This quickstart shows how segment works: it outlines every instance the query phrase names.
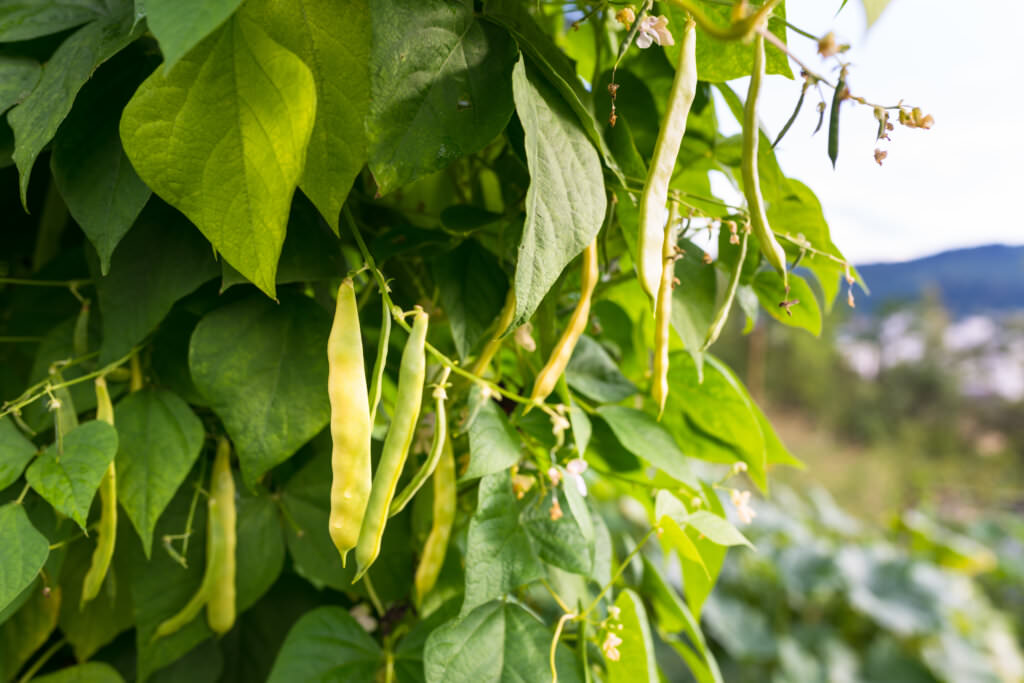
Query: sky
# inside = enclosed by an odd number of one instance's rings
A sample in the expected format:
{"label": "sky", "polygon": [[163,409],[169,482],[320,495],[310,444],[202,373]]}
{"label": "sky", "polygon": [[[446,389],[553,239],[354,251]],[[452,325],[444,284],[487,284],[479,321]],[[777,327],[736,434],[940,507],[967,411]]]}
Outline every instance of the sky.
{"label": "sky", "polygon": [[[869,101],[888,105],[903,100],[934,116],[935,124],[929,131],[896,126],[891,143],[882,143],[889,154],[880,168],[874,161],[876,122],[869,107],[843,104],[838,164],[834,172],[827,156],[827,126],[810,138],[818,117],[809,91],[804,111],[775,151],[785,173],[808,184],[821,200],[834,242],[854,264],[906,260],[956,248],[994,243],[1024,244],[1024,217],[1015,203],[1024,199],[1024,61],[1020,28],[1024,23],[1024,4],[1013,0],[975,0],[969,3],[929,0],[892,0],[879,19],[869,30],[859,0],[851,0],[837,17],[835,13],[842,0],[786,0],[788,21],[818,36],[833,30],[840,42],[853,45],[843,58],[852,64],[848,74],[851,90]],[[800,91],[800,82],[772,76],[763,87],[762,123],[772,139],[791,114]],[[834,81],[833,61],[817,57],[815,42],[789,32],[789,46],[811,68]],[[735,83],[745,94],[746,80]]]}

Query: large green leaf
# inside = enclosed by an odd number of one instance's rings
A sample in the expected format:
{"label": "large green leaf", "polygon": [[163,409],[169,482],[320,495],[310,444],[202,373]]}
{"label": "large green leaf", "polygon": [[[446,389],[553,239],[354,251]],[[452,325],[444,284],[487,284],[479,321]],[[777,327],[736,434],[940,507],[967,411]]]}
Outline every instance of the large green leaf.
{"label": "large green leaf", "polygon": [[565,372],[565,377],[569,386],[592,400],[602,403],[617,403],[636,393],[637,389],[620,371],[617,365],[602,345],[587,335],[582,335],[573,352]]}
{"label": "large green leaf", "polygon": [[15,135],[15,147],[13,158],[19,170],[22,204],[26,204],[26,194],[32,168],[39,154],[56,133],[61,123],[71,110],[77,94],[98,66],[132,42],[142,30],[133,26],[132,0],[109,0],[103,4],[93,3],[96,13],[91,21],[64,40],[44,66],[40,80],[30,95],[8,114],[8,120]]}
{"label": "large green leaf", "polygon": [[[155,65],[139,51],[129,50],[105,65],[82,89],[75,102],[76,106],[58,130],[54,143],[51,164],[54,179],[71,214],[82,228],[96,249],[103,275],[109,271],[111,255],[121,239],[133,224],[151,195],[151,191],[136,174],[122,148],[118,128],[121,112],[139,84],[150,72]],[[154,265],[146,261],[146,268]]]}
{"label": "large green leaf", "polygon": [[250,297],[216,310],[204,317],[193,333],[189,355],[189,364],[197,389],[209,400],[211,408],[220,416],[236,447],[245,480],[250,487],[266,472],[286,459],[328,424],[330,411],[326,388],[327,368],[326,345],[331,319],[320,306],[304,295],[283,296],[280,305],[262,297]]}
{"label": "large green leaf", "polygon": [[[131,594],[125,572],[118,573],[124,553],[117,553],[98,594],[82,606],[81,599],[84,578],[91,565],[91,559],[96,546],[96,539],[80,540],[70,544],[60,579],[62,600],[60,608],[59,627],[73,648],[76,659],[83,661],[90,659],[96,651],[133,626],[134,618]],[[122,521],[120,530],[126,534],[131,533]]]}
{"label": "large green leaf", "polygon": [[525,134],[524,144],[530,173],[530,184],[526,199],[526,220],[518,253],[514,285],[516,300],[515,326],[526,323],[564,269],[596,237],[604,218],[607,201],[600,158],[581,127],[577,118],[556,91],[521,58],[514,68],[513,83],[517,113]]}
{"label": "large green leaf", "polygon": [[36,60],[26,57],[0,56],[0,114],[25,99],[31,92],[38,82],[41,75],[41,65]]}
{"label": "large green leaf", "polygon": [[466,613],[475,607],[543,576],[543,568],[534,555],[530,540],[525,529],[520,522],[520,508],[514,495],[508,471],[487,475],[481,481],[478,494],[478,507],[470,521],[466,549],[466,585],[462,613]]}
{"label": "large green leaf", "polygon": [[21,41],[60,32],[91,21],[106,10],[104,0],[9,0],[0,5],[0,42]]}
{"label": "large green leaf", "polygon": [[[535,616],[517,604],[494,601],[485,604],[440,627],[431,634],[424,649],[424,667],[428,683],[477,683],[487,681],[506,683],[550,680],[552,676],[549,661],[552,633]],[[555,660],[559,682],[574,683],[583,680],[578,663],[570,651],[560,644],[557,648]]]}
{"label": "large green leaf", "polygon": [[752,285],[763,307],[770,315],[786,325],[804,329],[816,336],[820,335],[822,327],[822,314],[817,300],[811,288],[803,278],[793,273],[789,274],[789,290],[785,289],[782,277],[775,270],[762,270],[755,275]]}
{"label": "large green leaf", "polygon": [[235,11],[242,0],[145,0],[144,5],[147,24],[158,41],[165,60],[164,71],[168,71],[189,51],[226,21]]}
{"label": "large green leaf", "polygon": [[474,386],[471,390],[469,402],[471,411],[476,411],[475,417],[469,426],[470,459],[468,467],[461,477],[462,481],[487,475],[505,470],[518,462],[521,456],[521,446],[519,437],[515,429],[510,426],[504,412],[489,398],[482,398],[478,387]]}
{"label": "large green leaf", "polygon": [[455,249],[436,260],[432,269],[439,292],[442,306],[449,320],[453,340],[460,358],[465,359],[490,329],[502,309],[508,286],[506,278],[494,256],[473,240],[467,240]]}
{"label": "large green leaf", "polygon": [[681,240],[680,246],[687,254],[676,262],[674,272],[679,284],[673,289],[672,298],[671,324],[695,362],[698,379],[703,375],[703,354],[701,350],[716,312],[717,279],[714,268],[704,264],[700,256],[702,250],[688,240]]}
{"label": "large green leaf", "polygon": [[[217,275],[219,271],[208,244],[180,213],[158,200],[153,200],[143,212],[139,220],[123,239],[112,260],[109,273],[98,280],[97,287],[103,326],[103,340],[100,352],[100,363],[111,363],[126,354],[154,330],[170,311],[174,303]],[[160,260],[149,258],[155,253],[161,254]]]}
{"label": "large green leaf", "polygon": [[110,665],[103,662],[87,662],[77,666],[71,667],[43,676],[32,679],[38,683],[123,683],[125,679]]}
{"label": "large green leaf", "polygon": [[116,462],[119,501],[140,537],[146,556],[150,556],[154,530],[161,514],[172,499],[200,454],[204,437],[203,425],[185,401],[172,392],[162,389],[148,389],[127,395],[114,408],[119,440]]}
{"label": "large green leaf", "polygon": [[745,390],[732,375],[721,372],[721,364],[710,360],[704,372],[703,382],[699,382],[692,359],[681,352],[670,356],[670,406],[680,407],[666,412],[665,425],[678,434],[681,421],[685,419],[698,429],[720,441],[733,446],[733,452],[727,462],[731,462],[738,458],[746,463],[751,477],[762,489],[766,485],[765,474],[766,446],[758,421]]}
{"label": "large green leaf", "polygon": [[630,589],[624,589],[617,598],[615,604],[619,611],[619,622],[623,628],[616,634],[623,640],[618,646],[619,655],[618,659],[606,658],[609,683],[659,683],[658,669],[655,660],[654,646],[646,612],[641,597]]}
{"label": "large green leaf", "polygon": [[290,683],[294,681],[306,681],[320,683],[374,683],[377,671],[384,665],[384,655],[377,643],[344,608],[329,605],[308,612],[290,630],[274,663],[268,683]]}
{"label": "large green leaf", "polygon": [[59,450],[56,444],[47,447],[26,471],[26,479],[33,489],[56,509],[74,520],[84,531],[91,503],[108,466],[115,456],[118,448],[118,432],[106,422],[95,420],[83,424],[63,436],[63,451]]}
{"label": "large green leaf", "polygon": [[34,444],[25,437],[14,424],[13,419],[5,416],[0,419],[0,491],[18,480],[27,464],[32,458],[36,451]]}
{"label": "large green leaf", "polygon": [[0,556],[0,610],[4,609],[32,583],[45,563],[49,553],[49,544],[46,538],[35,529],[28,517],[23,506],[15,503],[9,503],[0,507],[0,538],[4,538],[4,551]]}
{"label": "large green leaf", "polygon": [[272,297],[275,291],[275,275],[293,194],[304,167],[306,148],[312,131],[316,107],[315,83],[309,70],[299,58],[270,39],[256,23],[237,16],[182,58],[166,76],[160,69],[144,82],[124,110],[120,131],[125,150],[139,174],[154,191],[189,217],[230,264]]}
{"label": "large green leaf", "polygon": [[[587,505],[572,505],[569,500],[569,491],[562,487],[555,487],[544,495],[536,497],[526,505],[521,517],[521,522],[532,542],[538,557],[547,563],[576,574],[588,575],[592,572],[595,548],[593,526]],[[557,500],[562,514],[556,519],[552,517],[551,510]],[[567,488],[576,493],[573,482],[567,482]],[[584,532],[589,529],[589,536]]]}
{"label": "large green leaf", "polygon": [[370,150],[370,167],[382,195],[423,176],[444,168],[456,159],[481,149],[504,129],[514,109],[509,79],[516,56],[516,45],[504,29],[475,19],[472,1],[422,0],[413,4],[396,0],[376,0],[372,3],[373,41],[370,65],[372,99],[366,129]]}
{"label": "large green leaf", "polygon": [[608,424],[617,439],[626,450],[677,480],[693,488],[698,485],[684,455],[670,433],[649,414],[643,411],[625,406],[606,405],[597,408],[597,415]]}
{"label": "large green leaf", "polygon": [[[702,81],[718,83],[750,75],[753,62],[753,49],[751,43],[739,40],[723,41],[712,37],[698,27],[697,42],[697,71]],[[723,28],[729,25],[731,8],[709,0],[698,0],[697,4],[701,6],[708,18]],[[678,37],[685,24],[687,13],[669,2],[659,2],[659,11],[669,18],[669,29]],[[774,48],[769,48],[766,61],[766,73],[783,75],[792,78],[787,56]],[[769,30],[782,41],[786,42],[785,7],[783,2],[774,11],[768,25]],[[665,53],[673,64],[677,63],[680,40],[674,46],[665,47]]]}
{"label": "large green leaf", "polygon": [[0,626],[0,680],[14,681],[18,671],[47,640],[56,627],[61,600],[61,593],[59,588],[47,591],[40,588],[32,590],[26,601],[14,615]]}
{"label": "large green leaf", "polygon": [[245,5],[243,12],[258,19],[271,38],[300,57],[310,70],[316,83],[317,103],[316,117],[307,152],[305,169],[298,184],[336,232],[340,211],[356,176],[367,160],[367,147],[364,121],[370,106],[370,70],[371,19],[368,0],[258,0]]}

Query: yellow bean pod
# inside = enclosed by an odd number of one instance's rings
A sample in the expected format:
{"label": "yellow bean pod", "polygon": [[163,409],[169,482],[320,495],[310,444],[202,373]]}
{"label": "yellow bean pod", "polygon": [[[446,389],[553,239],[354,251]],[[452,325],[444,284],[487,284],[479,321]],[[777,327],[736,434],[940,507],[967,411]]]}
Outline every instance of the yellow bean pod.
{"label": "yellow bean pod", "polygon": [[[90,566],[84,578],[80,602],[80,609],[84,608],[85,604],[97,596],[109,570],[115,547],[117,523],[117,495],[115,462],[111,461],[100,485],[101,516],[97,530],[97,544],[92,556]],[[95,380],[95,387],[97,402],[96,420],[104,421],[113,426],[114,416],[112,404],[105,379],[101,376]]]}
{"label": "yellow bean pod", "polygon": [[652,396],[658,405],[658,420],[662,418],[669,391],[668,373],[669,369],[669,353],[671,329],[672,294],[675,275],[675,224],[677,217],[677,207],[673,203],[664,231],[664,238],[662,244],[662,272],[655,307],[655,348],[653,368]]}
{"label": "yellow bean pod", "polygon": [[331,406],[332,478],[329,532],[345,566],[348,551],[356,546],[371,487],[371,435],[372,427],[357,303],[352,279],[348,278],[339,286],[335,315],[327,346],[329,367],[328,378],[328,392]]}
{"label": "yellow bean pod", "polygon": [[414,579],[414,601],[417,606],[421,606],[424,598],[433,588],[436,583],[444,562],[456,511],[456,483],[455,462],[450,438],[445,438],[442,455],[433,476],[433,518],[431,530],[426,541]]}

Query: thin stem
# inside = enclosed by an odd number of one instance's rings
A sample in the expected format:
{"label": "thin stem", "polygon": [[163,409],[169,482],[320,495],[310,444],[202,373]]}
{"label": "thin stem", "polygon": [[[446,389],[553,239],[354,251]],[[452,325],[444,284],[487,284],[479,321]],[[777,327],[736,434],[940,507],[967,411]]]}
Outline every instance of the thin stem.
{"label": "thin stem", "polygon": [[15,505],[21,505],[30,488],[30,486],[26,481],[26,483],[18,497],[15,501]]}
{"label": "thin stem", "polygon": [[383,617],[385,613],[383,606],[374,588],[368,573],[363,575],[362,579],[366,588],[369,599],[379,617]]}
{"label": "thin stem", "polygon": [[544,588],[548,590],[552,597],[562,610],[567,613],[571,611],[570,609],[550,585],[546,579],[542,578],[540,580]]}
{"label": "thin stem", "polygon": [[598,595],[594,600],[584,611],[580,616],[585,618],[599,603],[605,594],[615,583],[635,556],[640,552],[653,535],[657,533],[659,527],[655,527],[649,530],[636,546],[626,557],[620,565],[611,579],[602,589]]}
{"label": "thin stem", "polygon": [[560,618],[555,630],[550,649],[549,658],[549,662],[552,675],[552,683],[557,683],[558,679],[558,675],[556,665],[556,658],[557,648],[561,635],[563,629],[566,623],[576,618],[577,615],[568,612]]}
{"label": "thin stem", "polygon": [[18,683],[26,683],[32,679],[35,675],[48,661],[55,654],[68,643],[66,637],[62,637],[41,654],[34,664],[18,679]]}
{"label": "thin stem", "polygon": [[45,337],[21,336],[0,336],[0,343],[39,343],[43,341]]}
{"label": "thin stem", "polygon": [[202,490],[202,483],[205,477],[206,461],[201,461],[199,474],[190,506],[186,521],[186,528],[183,536],[182,549],[182,556],[187,558],[188,545],[192,530],[192,525],[200,494]]}
{"label": "thin stem", "polygon": [[80,279],[60,281],[61,280],[43,280],[20,278],[0,277],[0,285],[4,284],[49,287],[59,287],[71,289],[71,288],[86,285],[93,284],[93,281],[89,279]]}

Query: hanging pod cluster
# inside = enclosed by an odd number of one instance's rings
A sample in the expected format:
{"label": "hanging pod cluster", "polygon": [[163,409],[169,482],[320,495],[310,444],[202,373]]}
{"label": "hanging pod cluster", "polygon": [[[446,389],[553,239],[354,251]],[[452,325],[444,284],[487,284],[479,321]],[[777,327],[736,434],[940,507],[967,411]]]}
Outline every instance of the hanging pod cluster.
{"label": "hanging pod cluster", "polygon": [[447,428],[445,383],[451,370],[446,367],[433,393],[436,420],[433,442],[427,458],[405,489],[396,495],[396,488],[405,465],[419,419],[426,372],[426,340],[429,317],[419,306],[414,309],[410,334],[402,353],[394,412],[375,473],[371,468],[371,431],[380,395],[389,339],[391,312],[385,296],[381,335],[371,386],[367,388],[363,359],[362,339],[353,279],[347,277],[339,287],[333,324],[328,341],[328,392],[331,406],[332,480],[329,532],[345,567],[349,550],[355,548],[357,565],[353,583],[363,577],[378,556],[388,518],[400,512],[437,469],[434,486],[435,523],[417,575],[417,592],[422,597],[434,586],[446,549],[454,514],[455,495],[454,464]]}

